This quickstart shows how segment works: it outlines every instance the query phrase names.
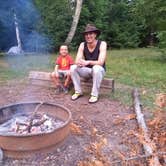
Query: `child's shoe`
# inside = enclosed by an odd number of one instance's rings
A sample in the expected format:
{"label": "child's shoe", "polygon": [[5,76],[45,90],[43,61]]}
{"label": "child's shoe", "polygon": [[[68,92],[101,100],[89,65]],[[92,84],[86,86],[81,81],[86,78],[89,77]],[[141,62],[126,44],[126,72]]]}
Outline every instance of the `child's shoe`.
{"label": "child's shoe", "polygon": [[63,86],[62,88],[64,93],[66,94],[70,91],[69,90],[68,88]]}

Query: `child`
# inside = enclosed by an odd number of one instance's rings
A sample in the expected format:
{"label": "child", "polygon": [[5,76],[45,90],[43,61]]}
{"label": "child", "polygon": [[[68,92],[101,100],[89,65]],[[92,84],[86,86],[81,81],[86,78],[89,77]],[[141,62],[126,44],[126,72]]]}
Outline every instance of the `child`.
{"label": "child", "polygon": [[[71,82],[70,71],[70,66],[73,65],[74,62],[72,58],[69,54],[68,51],[68,46],[66,45],[61,45],[59,50],[59,54],[57,58],[55,63],[55,67],[54,72],[51,73],[51,77],[53,81],[57,87],[57,91],[55,92],[60,93],[61,91],[65,91],[63,92],[68,93],[68,89]],[[64,84],[62,84],[60,79],[65,77]]]}

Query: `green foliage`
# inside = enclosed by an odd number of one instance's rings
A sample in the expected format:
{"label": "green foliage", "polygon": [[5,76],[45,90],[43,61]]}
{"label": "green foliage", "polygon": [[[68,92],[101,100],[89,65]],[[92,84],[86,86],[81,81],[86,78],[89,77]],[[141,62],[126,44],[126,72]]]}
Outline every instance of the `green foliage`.
{"label": "green foliage", "polygon": [[123,48],[130,47],[138,47],[138,46],[140,42],[139,36],[140,34],[139,29],[140,31],[140,26],[136,25],[138,24],[138,21],[136,21],[134,13],[132,12],[133,6],[133,4],[125,0],[121,0],[119,1],[110,1],[110,3],[108,9],[107,8],[108,12],[107,15],[109,16],[108,19],[109,28],[107,31],[108,35],[108,39],[107,39],[112,47],[116,47],[118,48],[125,47]]}
{"label": "green foliage", "polygon": [[141,26],[138,26],[135,17],[134,13],[132,11],[133,4],[128,3],[128,1],[122,0],[118,1],[108,0],[101,0],[91,1],[85,0],[83,4],[80,21],[78,27],[73,43],[76,43],[73,45],[77,45],[81,40],[83,40],[82,36],[80,36],[80,32],[84,31],[84,26],[88,23],[94,23],[98,28],[102,30],[101,36],[99,37],[103,40],[106,40],[109,46],[114,47],[120,48],[123,47],[136,47],[139,45],[140,41],[140,32]]}
{"label": "green foliage", "polygon": [[103,20],[105,18],[106,14],[106,9],[108,5],[108,0],[97,0],[93,1],[85,0],[83,1],[83,5],[77,30],[72,42],[72,46],[77,47],[78,47],[79,43],[84,40],[83,35],[80,33],[83,32],[86,24],[90,23],[94,24],[100,29],[102,29],[101,39],[105,40],[104,34],[104,28],[106,24],[105,23]]}
{"label": "green foliage", "polygon": [[159,50],[161,53],[164,60],[166,60],[166,31],[162,31],[158,32],[158,33],[157,37],[159,38]]}
{"label": "green foliage", "polygon": [[70,27],[72,20],[72,16],[73,12],[70,7],[69,2],[68,0],[54,1],[56,0],[49,0],[45,1],[41,0],[35,0],[36,4],[36,5],[39,9],[40,10],[43,21],[47,30],[46,32],[50,37],[53,41],[53,43],[52,47],[55,47],[56,51],[59,47],[59,45],[61,45],[64,41],[70,29]]}
{"label": "green foliage", "polygon": [[160,49],[165,48],[166,48],[166,31],[160,31],[158,34],[158,38],[160,39],[159,46],[159,48],[162,48]]}
{"label": "green foliage", "polygon": [[145,44],[153,46],[156,42],[158,38],[157,38],[156,34],[160,31],[162,27],[161,25],[166,25],[165,19],[166,5],[166,1],[160,0],[135,0],[135,2],[133,10],[135,13],[135,14],[140,21],[144,26],[143,32],[142,30],[141,33],[142,37],[143,35],[142,43],[148,42]]}
{"label": "green foliage", "polygon": [[[94,23],[98,28],[102,30],[100,37],[100,39],[105,40],[108,44],[108,46],[115,48],[126,48],[145,47],[149,45],[157,45],[159,41],[159,47],[163,46],[164,38],[164,32],[166,28],[165,16],[166,8],[166,1],[160,0],[131,0],[133,1],[125,0],[96,0],[94,1],[84,0],[79,22],[76,32],[70,47],[74,50],[78,47],[79,43],[84,40],[81,33],[87,23]],[[45,36],[49,36],[52,42],[51,44],[45,42],[46,47],[58,50],[59,46],[64,42],[70,29],[72,21],[72,17],[75,11],[72,7],[76,7],[76,0],[71,4],[71,0],[63,0],[59,1],[51,0],[34,0],[35,5],[39,11],[40,15],[32,14],[36,11],[32,10],[30,14],[27,8],[22,8],[18,14],[20,19],[24,21],[22,23],[25,28],[26,33],[29,33],[29,31],[36,31],[40,33]],[[11,6],[15,6],[16,0],[11,1],[7,0],[0,5],[0,10],[9,11],[0,15],[0,50],[5,50],[7,45],[12,46],[16,44],[15,35],[15,30],[13,29],[6,28],[3,23],[1,18],[4,17],[13,25],[11,14]],[[24,2],[28,2],[32,0],[28,0]],[[27,9],[24,12],[23,9]],[[29,19],[33,17],[33,19]]]}

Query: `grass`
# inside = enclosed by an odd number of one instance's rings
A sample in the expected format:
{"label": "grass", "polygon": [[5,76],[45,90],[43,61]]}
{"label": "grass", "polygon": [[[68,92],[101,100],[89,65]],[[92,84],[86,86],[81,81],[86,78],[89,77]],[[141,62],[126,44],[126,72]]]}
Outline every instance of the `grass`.
{"label": "grass", "polygon": [[1,83],[5,83],[7,81],[14,79],[21,79],[28,76],[29,71],[32,70],[39,70],[50,71],[53,66],[49,55],[35,55],[37,56],[31,55],[21,55],[19,56],[1,56],[0,59],[0,73]]}
{"label": "grass", "polygon": [[[139,88],[142,94],[141,97],[144,105],[148,107],[152,107],[155,99],[155,94],[165,92],[166,90],[166,78],[165,74],[166,68],[166,62],[162,57],[160,53],[156,49],[152,48],[150,49],[146,49],[114,50],[108,52],[107,69],[107,76],[110,77],[114,78],[116,82],[122,84],[118,86],[120,87],[114,97],[119,98],[124,102],[130,104],[131,104],[131,100],[129,100],[127,96],[131,96],[131,90],[134,86],[135,87]],[[122,89],[122,85],[127,85],[129,87],[127,88],[123,88]]]}
{"label": "grass", "polygon": [[[117,99],[126,104],[129,105],[131,104],[131,90],[135,87],[139,88],[141,93],[141,97],[143,104],[147,107],[152,107],[155,98],[155,94],[160,93],[166,91],[166,78],[165,74],[166,68],[165,62],[166,63],[165,59],[162,59],[160,52],[153,48],[147,48],[145,49],[135,49],[113,50],[108,50],[106,63],[107,65],[107,77],[111,77],[115,79],[115,93],[110,95],[113,99]],[[21,79],[27,77],[30,70],[35,70],[52,71],[54,67],[54,61],[56,57],[56,54],[50,55],[35,55],[37,56],[32,55],[20,56],[13,57],[0,54],[0,76],[1,80],[0,83],[4,83],[9,80],[16,79]],[[70,53],[74,56],[77,53]]]}
{"label": "grass", "polygon": [[109,55],[109,60],[107,64],[108,72],[107,71],[108,76],[110,76],[114,77],[117,81],[122,83],[125,84],[133,86],[154,88],[159,88],[163,89],[166,88],[166,84],[165,86],[166,80],[165,74],[166,68],[166,64],[165,66],[166,60],[165,62],[160,59],[160,54],[154,50],[150,49],[137,49],[135,50],[129,50],[117,51],[117,50],[109,52],[108,57]]}

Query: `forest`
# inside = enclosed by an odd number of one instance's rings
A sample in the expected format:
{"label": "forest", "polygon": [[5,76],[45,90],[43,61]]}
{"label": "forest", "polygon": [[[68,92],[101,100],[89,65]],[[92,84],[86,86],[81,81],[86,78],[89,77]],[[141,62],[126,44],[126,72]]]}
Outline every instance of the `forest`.
{"label": "forest", "polygon": [[[84,28],[87,23],[93,23],[102,31],[100,38],[108,43],[109,48],[119,48],[117,49],[126,48],[153,47],[166,48],[166,25],[165,21],[166,11],[166,1],[162,0],[94,0],[96,1],[83,0],[80,6],[80,16],[72,40],[69,44],[71,49],[75,50],[83,39],[81,32],[83,32]],[[69,33],[73,20],[77,4],[81,0],[60,0],[62,1],[54,0],[7,0],[0,3],[0,51],[3,52],[7,51],[12,46],[17,45],[13,13],[17,14],[18,25],[20,33],[20,37],[23,49],[23,50],[31,52],[40,52],[47,51],[51,52],[57,50],[60,44],[64,43]]]}

